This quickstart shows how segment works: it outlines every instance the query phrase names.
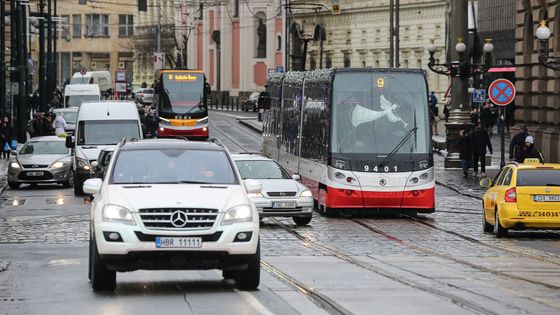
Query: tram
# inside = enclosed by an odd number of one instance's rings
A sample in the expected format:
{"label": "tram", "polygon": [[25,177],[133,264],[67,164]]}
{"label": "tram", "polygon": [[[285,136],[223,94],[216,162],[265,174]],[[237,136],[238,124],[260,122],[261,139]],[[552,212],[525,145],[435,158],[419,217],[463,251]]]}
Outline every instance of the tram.
{"label": "tram", "polygon": [[263,151],[291,171],[300,174],[303,183],[310,188],[320,210],[326,212],[348,209],[368,211],[388,209],[392,212],[407,213],[431,213],[435,211],[435,183],[427,98],[428,92],[426,79],[423,71],[419,69],[404,69],[342,68],[272,74],[268,77],[267,90],[270,96],[270,106],[263,116]]}
{"label": "tram", "polygon": [[159,124],[158,137],[182,137],[195,138],[203,140],[208,139],[209,134],[207,96],[211,92],[203,72],[198,70],[161,70],[159,77],[159,81],[156,85],[155,90],[156,95],[154,99],[159,119]]}

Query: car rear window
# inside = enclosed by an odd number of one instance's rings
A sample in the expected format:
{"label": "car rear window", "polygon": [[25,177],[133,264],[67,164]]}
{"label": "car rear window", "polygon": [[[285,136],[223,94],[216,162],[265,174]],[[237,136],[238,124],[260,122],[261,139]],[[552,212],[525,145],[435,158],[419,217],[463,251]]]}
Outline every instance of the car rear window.
{"label": "car rear window", "polygon": [[517,174],[517,186],[560,186],[560,170],[550,169],[532,169],[530,170],[519,170]]}

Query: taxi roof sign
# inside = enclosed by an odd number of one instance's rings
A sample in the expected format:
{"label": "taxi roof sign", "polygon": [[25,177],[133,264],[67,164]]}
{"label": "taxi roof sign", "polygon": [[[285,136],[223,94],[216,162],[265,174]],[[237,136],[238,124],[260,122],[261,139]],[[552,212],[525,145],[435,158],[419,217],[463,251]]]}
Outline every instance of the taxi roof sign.
{"label": "taxi roof sign", "polygon": [[526,158],[525,160],[524,158],[523,164],[541,164],[541,162],[539,158]]}

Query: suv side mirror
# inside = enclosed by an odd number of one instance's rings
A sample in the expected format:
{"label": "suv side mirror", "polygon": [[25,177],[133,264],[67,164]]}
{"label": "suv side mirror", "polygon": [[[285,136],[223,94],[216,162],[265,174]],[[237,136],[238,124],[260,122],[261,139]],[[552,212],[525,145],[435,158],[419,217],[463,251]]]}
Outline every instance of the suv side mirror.
{"label": "suv side mirror", "polygon": [[73,136],[69,135],[66,138],[65,142],[65,146],[70,149],[74,148],[75,145],[73,140]]}
{"label": "suv side mirror", "polygon": [[301,180],[301,176],[298,174],[293,174],[292,177],[294,180]]}
{"label": "suv side mirror", "polygon": [[244,180],[247,192],[248,193],[260,193],[262,190],[262,185],[260,181],[252,179],[247,179],[245,180]]}
{"label": "suv side mirror", "polygon": [[102,184],[102,180],[98,178],[92,178],[86,180],[83,185],[83,191],[88,194],[98,194],[101,189]]}

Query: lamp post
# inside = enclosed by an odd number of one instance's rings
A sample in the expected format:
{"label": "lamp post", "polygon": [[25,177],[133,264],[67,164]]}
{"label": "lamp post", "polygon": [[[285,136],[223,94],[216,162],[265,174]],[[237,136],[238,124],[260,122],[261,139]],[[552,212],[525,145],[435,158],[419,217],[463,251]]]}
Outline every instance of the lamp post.
{"label": "lamp post", "polygon": [[458,37],[455,47],[456,60],[444,63],[437,63],[434,56],[437,50],[437,46],[432,38],[430,42],[426,47],[430,55],[428,65],[429,69],[435,73],[448,76],[452,78],[452,97],[451,110],[449,118],[449,123],[446,123],[447,132],[446,139],[446,147],[448,152],[444,164],[445,168],[455,168],[460,167],[459,149],[458,146],[459,132],[462,130],[468,130],[472,129],[472,125],[468,108],[467,85],[468,79],[473,76],[482,74],[488,71],[491,66],[491,54],[494,48],[490,39],[486,39],[482,49],[484,58],[482,63],[478,63],[470,62],[470,56],[466,57],[467,51],[467,47],[462,38]]}
{"label": "lamp post", "polygon": [[549,48],[548,41],[551,36],[551,31],[546,25],[546,23],[543,19],[536,31],[536,36],[540,43],[540,47],[538,57],[540,63],[546,67],[560,72],[560,57],[551,56],[549,53]]}

